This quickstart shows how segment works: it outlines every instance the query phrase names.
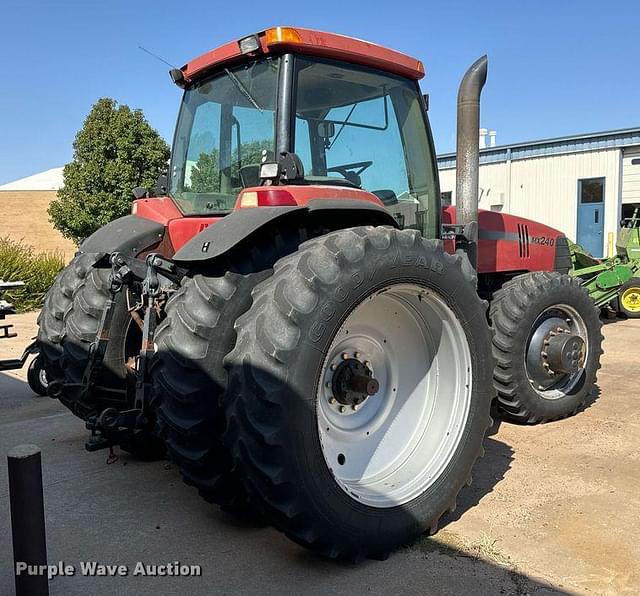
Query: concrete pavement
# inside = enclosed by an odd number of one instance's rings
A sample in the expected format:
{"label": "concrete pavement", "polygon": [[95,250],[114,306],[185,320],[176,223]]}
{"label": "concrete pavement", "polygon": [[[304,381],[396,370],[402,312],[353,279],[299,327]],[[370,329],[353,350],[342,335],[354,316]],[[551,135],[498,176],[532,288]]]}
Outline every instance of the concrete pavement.
{"label": "concrete pavement", "polygon": [[[83,424],[56,401],[32,396],[22,372],[0,374],[0,594],[12,594],[13,584],[6,462],[6,452],[17,443],[34,443],[42,447],[49,560],[79,566],[81,561],[127,565],[132,573],[137,562],[160,565],[176,561],[202,567],[201,577],[87,577],[79,574],[52,579],[51,594],[252,593],[381,593],[450,594],[471,593],[540,594],[568,592],[619,593],[640,591],[640,580],[634,570],[640,558],[636,537],[640,531],[637,517],[640,429],[637,421],[636,384],[629,379],[638,356],[628,348],[640,344],[640,321],[621,321],[605,327],[607,353],[600,378],[601,395],[583,412],[569,420],[534,428],[502,425],[497,435],[487,440],[487,454],[474,472],[474,485],[462,492],[457,511],[437,534],[395,554],[383,562],[371,561],[355,566],[326,561],[309,554],[269,527],[247,527],[202,500],[194,490],[183,484],[175,467],[167,462],[138,462],[120,451],[117,462],[107,465],[107,452],[86,453],[83,446],[88,434]],[[0,347],[0,357],[26,343],[36,317],[28,314],[21,323],[22,339]]]}

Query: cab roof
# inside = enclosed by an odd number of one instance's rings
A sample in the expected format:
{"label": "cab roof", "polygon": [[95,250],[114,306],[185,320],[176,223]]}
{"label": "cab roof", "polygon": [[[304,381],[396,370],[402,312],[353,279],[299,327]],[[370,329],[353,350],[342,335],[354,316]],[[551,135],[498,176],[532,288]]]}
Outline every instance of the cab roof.
{"label": "cab roof", "polygon": [[198,57],[189,62],[180,69],[187,83],[196,80],[211,69],[239,61],[246,57],[280,54],[286,51],[334,59],[374,68],[415,80],[421,79],[425,73],[422,62],[407,55],[370,42],[342,35],[297,27],[274,27],[225,44]]}

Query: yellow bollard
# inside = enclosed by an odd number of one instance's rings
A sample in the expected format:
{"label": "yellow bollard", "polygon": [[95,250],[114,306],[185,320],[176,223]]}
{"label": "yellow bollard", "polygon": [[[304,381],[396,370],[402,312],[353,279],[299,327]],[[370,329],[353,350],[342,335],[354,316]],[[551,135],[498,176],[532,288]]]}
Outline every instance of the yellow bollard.
{"label": "yellow bollard", "polygon": [[607,257],[610,258],[614,256],[614,233],[609,231],[608,236],[608,242]]}

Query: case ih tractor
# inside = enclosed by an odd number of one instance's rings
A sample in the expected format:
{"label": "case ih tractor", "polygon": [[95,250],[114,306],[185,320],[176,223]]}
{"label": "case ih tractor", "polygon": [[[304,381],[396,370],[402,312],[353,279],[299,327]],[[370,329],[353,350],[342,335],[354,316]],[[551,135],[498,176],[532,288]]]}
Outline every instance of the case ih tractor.
{"label": "case ih tractor", "polygon": [[361,40],[303,29],[278,27],[226,44],[170,72],[174,82],[184,89],[168,175],[159,197],[136,199],[131,213],[89,236],[49,293],[40,318],[39,337],[51,393],[86,422],[92,433],[88,450],[117,445],[146,457],[166,448],[185,479],[207,499],[239,512],[257,511],[296,542],[327,556],[351,559],[382,556],[426,531],[435,531],[440,516],[455,507],[457,494],[469,480],[489,425],[493,399],[504,418],[529,424],[567,417],[582,405],[594,386],[602,341],[598,312],[586,290],[567,274],[571,261],[565,236],[546,226],[502,213],[478,212],[478,153],[479,97],[486,78],[487,57],[479,59],[465,74],[458,95],[457,208],[441,208],[436,159],[424,101],[418,83],[425,73],[419,60]]}

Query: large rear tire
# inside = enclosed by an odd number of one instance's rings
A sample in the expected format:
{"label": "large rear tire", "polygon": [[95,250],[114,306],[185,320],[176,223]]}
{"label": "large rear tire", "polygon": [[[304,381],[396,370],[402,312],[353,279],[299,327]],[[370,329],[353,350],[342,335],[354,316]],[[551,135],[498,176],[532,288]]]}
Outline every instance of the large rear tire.
{"label": "large rear tire", "polygon": [[310,241],[276,264],[273,276],[255,287],[251,309],[237,321],[238,343],[225,362],[231,376],[226,401],[227,441],[246,488],[276,528],[303,546],[327,556],[356,560],[366,557],[380,558],[426,531],[435,531],[441,514],[455,507],[457,493],[470,480],[471,468],[481,452],[492,400],[490,339],[485,306],[478,298],[473,281],[473,271],[465,257],[446,255],[440,242],[424,240],[416,231],[363,227],[335,232]]}
{"label": "large rear tire", "polygon": [[[127,386],[131,389],[135,381],[133,370],[127,365],[130,358],[139,351],[141,334],[128,312],[125,290],[117,294],[114,316],[111,324],[110,339],[98,379],[90,400],[83,400],[80,386],[88,360],[90,346],[95,340],[102,314],[110,297],[108,281],[110,270],[92,267],[100,255],[92,253],[79,253],[60,275],[50,290],[39,318],[39,328],[38,339],[49,384],[55,380],[63,385],[58,398],[73,414],[86,421],[95,416],[108,407],[124,410],[132,406],[127,401]],[[137,436],[135,441],[121,443],[122,448],[145,459],[160,457],[164,452],[164,444],[154,433],[155,418],[152,414],[148,430]]]}
{"label": "large rear tire", "polygon": [[171,459],[176,463],[186,484],[196,487],[204,499],[238,515],[252,517],[256,513],[233,469],[233,463],[222,439],[226,425],[220,402],[227,386],[227,374],[223,366],[223,359],[232,349],[236,342],[235,320],[251,306],[251,292],[257,283],[271,275],[273,264],[282,256],[295,250],[313,231],[293,225],[287,229],[274,229],[252,239],[251,246],[244,245],[230,253],[225,260],[206,270],[183,279],[181,287],[168,301],[165,309],[166,318],[156,331],[157,350],[152,363],[152,375],[161,431]]}
{"label": "large rear tire", "polygon": [[[583,405],[594,389],[602,348],[601,322],[599,318],[599,310],[580,281],[567,275],[554,272],[535,272],[518,276],[506,283],[495,295],[490,308],[490,317],[494,331],[493,352],[496,362],[494,382],[498,395],[498,408],[503,418],[515,422],[532,424],[551,421],[572,415]],[[575,346],[575,365],[570,364]]]}
{"label": "large rear tire", "polygon": [[[57,277],[47,294],[41,311],[38,318],[38,341],[46,372],[50,383],[56,381],[64,381],[65,376],[63,362],[63,344],[66,332],[65,317],[73,309],[73,297],[75,292],[84,285],[89,270],[95,261],[95,255],[80,252]],[[65,397],[61,396],[61,401],[65,404]]]}

